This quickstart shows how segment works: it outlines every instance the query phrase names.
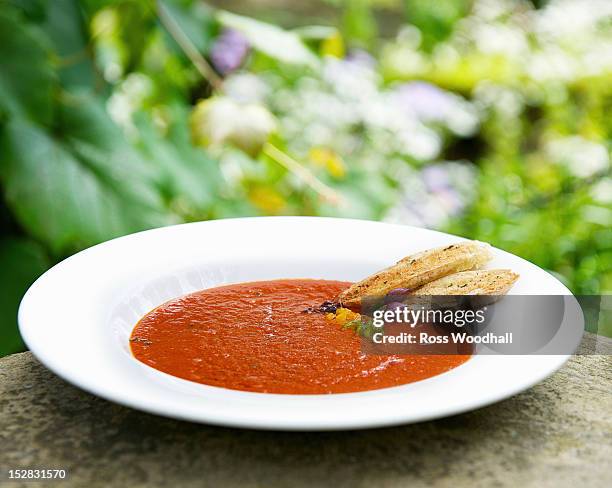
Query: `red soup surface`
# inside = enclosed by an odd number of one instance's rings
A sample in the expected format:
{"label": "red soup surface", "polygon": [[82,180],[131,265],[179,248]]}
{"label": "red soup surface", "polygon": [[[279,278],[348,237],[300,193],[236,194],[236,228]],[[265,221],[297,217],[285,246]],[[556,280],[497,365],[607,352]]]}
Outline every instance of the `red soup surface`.
{"label": "red soup surface", "polygon": [[351,330],[342,328],[319,313],[302,313],[308,307],[315,307],[333,298],[351,283],[337,281],[294,279],[244,283],[207,289],[181,297],[161,305],[142,318],[135,327],[130,340],[132,353],[139,361],[168,374],[203,384],[253,392],[291,394],[316,394],[356,392],[396,386],[435,376],[458,366],[468,359],[470,355],[366,355],[361,352],[361,339]]}

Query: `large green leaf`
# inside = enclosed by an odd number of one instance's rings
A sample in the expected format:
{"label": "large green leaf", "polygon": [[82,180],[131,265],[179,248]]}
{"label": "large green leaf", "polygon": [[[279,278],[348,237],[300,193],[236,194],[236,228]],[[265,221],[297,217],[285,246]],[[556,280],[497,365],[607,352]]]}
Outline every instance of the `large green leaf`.
{"label": "large green leaf", "polygon": [[224,26],[238,30],[244,35],[255,49],[273,58],[286,63],[307,65],[314,66],[318,65],[318,59],[306,46],[295,32],[287,31],[279,27],[246,17],[241,16],[225,11],[219,11],[217,15],[219,22]]}
{"label": "large green leaf", "polygon": [[20,224],[32,235],[47,244],[55,254],[65,254],[110,238],[148,228],[169,224],[178,220],[164,206],[146,164],[125,141],[92,99],[84,99],[80,105],[72,105],[69,110],[64,109],[62,117],[64,136],[52,136],[35,125],[16,118],[9,121],[0,140],[0,177],[4,186],[6,199]]}
{"label": "large green leaf", "polygon": [[95,71],[86,34],[86,28],[81,9],[77,0],[55,0],[46,7],[44,20],[41,24],[41,28],[47,36],[51,42],[58,60],[58,70],[61,84],[65,87],[93,88],[96,81]]}
{"label": "large green leaf", "polygon": [[45,43],[45,39],[37,29],[26,24],[17,10],[3,5],[0,9],[0,111],[16,114],[47,124],[51,121],[53,102],[53,92],[56,82],[56,78],[52,64],[49,46]]}
{"label": "large green leaf", "polygon": [[48,3],[48,0],[11,0],[10,3],[17,8],[21,10],[28,19],[34,21],[40,21],[44,19],[46,15]]}
{"label": "large green leaf", "polygon": [[67,146],[101,181],[121,194],[123,200],[147,205],[151,208],[161,208],[161,200],[155,185],[160,181],[157,168],[143,159],[139,153],[126,141],[121,131],[108,116],[101,102],[93,97],[80,95],[65,97],[58,109],[58,120]]}
{"label": "large green leaf", "polygon": [[163,185],[167,197],[170,201],[192,217],[204,217],[207,210],[214,202],[214,196],[218,190],[221,179],[218,163],[209,157],[203,149],[194,147],[189,140],[189,130],[186,123],[180,121],[188,119],[188,113],[177,108],[179,121],[173,124],[165,138],[161,136],[153,126],[150,120],[142,113],[137,115],[136,120],[139,129],[141,142],[140,146],[149,159],[155,162],[163,178]]}
{"label": "large green leaf", "polygon": [[32,241],[24,239],[2,239],[0,243],[0,268],[2,272],[0,276],[0,357],[9,354],[22,351],[25,347],[18,332],[17,323],[17,314],[18,306],[23,295],[32,282],[49,267],[50,263],[41,246]]}

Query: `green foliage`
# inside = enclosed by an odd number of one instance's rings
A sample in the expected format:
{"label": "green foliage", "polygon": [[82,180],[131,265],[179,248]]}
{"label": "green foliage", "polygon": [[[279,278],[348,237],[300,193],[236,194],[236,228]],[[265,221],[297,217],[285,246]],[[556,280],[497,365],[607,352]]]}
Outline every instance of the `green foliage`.
{"label": "green foliage", "polygon": [[0,357],[9,354],[23,350],[24,346],[16,326],[18,305],[26,290],[42,272],[46,270],[49,265],[49,261],[42,247],[31,240],[10,238],[0,240],[0,267],[2,271],[0,278],[0,288],[2,292],[0,296]]}
{"label": "green foliage", "polygon": [[48,124],[52,117],[54,89],[56,74],[52,64],[52,53],[41,32],[36,28],[20,21],[20,13],[15,9],[0,9],[0,59],[2,59],[2,68],[0,72],[0,109],[4,118],[11,114]]}
{"label": "green foliage", "polygon": [[190,140],[187,125],[189,115],[183,106],[176,106],[174,108],[176,124],[169,129],[167,135],[162,138],[150,119],[143,113],[136,114],[135,122],[139,130],[140,140],[138,144],[144,155],[148,159],[157,167],[162,194],[167,201],[170,208],[175,210],[187,220],[200,220],[209,213],[211,208],[216,204],[215,200],[221,181],[221,176],[217,162],[200,149],[195,147]]}
{"label": "green foliage", "polygon": [[47,44],[52,46],[54,62],[61,85],[75,89],[86,89],[96,86],[96,77],[92,60],[87,54],[88,48],[88,40],[83,16],[77,3],[70,0],[53,0],[53,8],[45,8],[43,17],[37,23],[46,37]]}
{"label": "green foliage", "polygon": [[5,125],[0,143],[2,171],[0,176],[6,189],[6,200],[20,224],[33,236],[48,246],[54,255],[61,256],[113,237],[152,227],[164,225],[173,221],[162,206],[162,201],[155,187],[151,169],[132,147],[122,142],[122,135],[94,100],[74,98],[58,107],[58,117],[64,137],[53,137],[42,129],[19,119],[12,120]]}
{"label": "green foliage", "polygon": [[424,39],[422,39],[424,48],[429,51],[438,43],[445,40],[450,36],[457,21],[466,15],[470,9],[471,0],[436,0],[435,7],[430,0],[404,0],[406,17],[409,23],[419,29]]}
{"label": "green foliage", "polygon": [[[213,40],[213,36],[218,33],[218,27],[215,22],[214,13],[206,4],[198,2],[163,2],[164,7],[168,10],[170,14],[180,26],[182,30],[198,50],[204,52],[208,51]],[[149,4],[148,11],[155,18],[155,13]],[[182,57],[183,53],[178,49],[175,50],[176,54]],[[142,29],[135,34],[142,39],[146,39],[146,37],[139,35],[138,32],[142,33]],[[124,28],[129,29],[129,23]],[[126,42],[121,45],[129,45]]]}
{"label": "green foliage", "polygon": [[343,33],[349,40],[358,45],[365,47],[371,47],[377,35],[377,26],[372,14],[371,6],[369,0],[346,0],[344,3],[345,6],[343,18]]}
{"label": "green foliage", "polygon": [[314,55],[305,45],[297,34],[272,25],[225,11],[219,11],[217,15],[218,20],[223,26],[235,29],[241,32],[251,44],[253,48],[269,56],[274,59],[284,63],[299,64],[310,66],[317,66],[318,60]]}
{"label": "green foliage", "polygon": [[[294,30],[212,8],[197,0],[163,0],[161,4],[173,23],[158,15],[156,3],[145,0],[0,0],[0,181],[2,193],[0,260],[3,269],[0,308],[0,355],[22,348],[15,326],[16,306],[23,291],[45,268],[72,253],[113,237],[170,223],[250,215],[325,215],[394,221],[441,229],[492,243],[550,270],[576,293],[605,293],[612,290],[612,186],[610,164],[612,69],[605,55],[612,41],[609,14],[586,9],[579,0],[551,1],[538,11],[526,2],[387,0],[329,1],[340,9],[338,26],[304,26],[303,19],[295,19]],[[397,33],[378,21],[381,13],[405,24]],[[196,50],[188,56],[177,35]],[[291,25],[291,12],[282,12],[283,26]],[[221,99],[223,110],[208,110]],[[216,68],[220,83],[209,77]]]}

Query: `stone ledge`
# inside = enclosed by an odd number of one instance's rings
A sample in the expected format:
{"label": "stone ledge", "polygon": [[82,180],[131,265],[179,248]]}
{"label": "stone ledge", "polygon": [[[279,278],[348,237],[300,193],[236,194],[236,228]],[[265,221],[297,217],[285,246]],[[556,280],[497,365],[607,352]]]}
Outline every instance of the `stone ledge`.
{"label": "stone ledge", "polygon": [[[68,470],[70,478],[59,486],[115,486],[312,487],[428,486],[457,487],[467,486],[612,487],[612,340],[587,334],[580,350],[592,350],[597,340],[597,350],[608,355],[573,357],[560,371],[535,387],[506,401],[469,413],[426,423],[374,430],[320,433],[284,433],[251,431],[207,426],[161,418],[116,405],[75,389],[44,368],[29,352],[0,359],[0,467],[60,467]],[[44,486],[39,481],[31,486]]]}

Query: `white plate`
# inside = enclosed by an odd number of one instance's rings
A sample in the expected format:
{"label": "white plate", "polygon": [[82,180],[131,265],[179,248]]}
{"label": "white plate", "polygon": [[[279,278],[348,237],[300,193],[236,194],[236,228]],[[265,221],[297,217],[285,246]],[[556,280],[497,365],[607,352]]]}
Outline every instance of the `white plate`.
{"label": "white plate", "polygon": [[[537,383],[557,370],[570,356],[477,356],[445,374],[408,385],[366,392],[328,395],[286,395],[243,392],[198,384],[164,374],[133,359],[127,342],[132,328],[145,313],[165,301],[190,292],[227,283],[282,278],[313,278],[355,281],[415,251],[459,241],[458,237],[418,228],[365,221],[321,218],[282,217],[219,220],[162,228],[126,236],[92,247],[67,259],[41,276],[26,293],[19,310],[19,328],[28,347],[45,366],[76,386],[114,402],[161,415],[205,423],[262,429],[311,430],[362,428],[421,421],[463,412],[504,399]],[[549,274],[525,260],[496,249],[491,267],[508,267],[522,275],[511,293],[571,295],[569,291]]]}

